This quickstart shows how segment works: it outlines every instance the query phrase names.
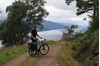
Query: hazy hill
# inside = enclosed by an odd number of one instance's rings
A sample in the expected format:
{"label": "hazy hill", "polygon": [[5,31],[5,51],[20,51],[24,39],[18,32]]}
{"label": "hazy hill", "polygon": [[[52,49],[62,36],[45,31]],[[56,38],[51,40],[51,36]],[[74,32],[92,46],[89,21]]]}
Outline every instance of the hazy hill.
{"label": "hazy hill", "polygon": [[44,20],[43,24],[42,22],[43,27],[42,31],[47,30],[59,29],[63,29],[65,26],[65,25],[58,23],[56,23],[49,21]]}
{"label": "hazy hill", "polygon": [[[42,31],[51,30],[58,29],[62,29],[66,26],[76,25],[69,22],[58,22],[60,23],[50,21],[44,20],[42,24],[43,25],[43,29],[41,30],[39,29],[38,31]],[[85,26],[80,26],[79,24],[79,29],[83,29],[86,30],[88,28]],[[0,20],[0,25],[3,21],[4,20]]]}
{"label": "hazy hill", "polygon": [[[47,30],[62,29],[66,26],[76,25],[78,24],[73,24],[69,22],[64,22],[66,23],[60,22],[60,23],[49,21],[43,20],[45,21],[41,24],[45,27],[42,29],[42,31]],[[87,26],[83,25],[78,25],[80,31],[81,30],[87,30]]]}

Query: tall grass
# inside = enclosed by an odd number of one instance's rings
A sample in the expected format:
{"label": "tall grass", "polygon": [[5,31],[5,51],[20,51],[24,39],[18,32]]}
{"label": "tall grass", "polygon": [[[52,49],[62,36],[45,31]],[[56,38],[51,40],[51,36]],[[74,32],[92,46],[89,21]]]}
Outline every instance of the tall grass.
{"label": "tall grass", "polygon": [[20,46],[14,47],[4,48],[0,49],[0,66],[12,59],[17,57],[21,55],[22,55],[22,54],[27,52],[27,46],[26,45],[24,46]]}
{"label": "tall grass", "polygon": [[61,50],[59,54],[59,62],[60,66],[81,66],[81,65],[77,60],[72,57],[72,55],[73,51],[72,51],[70,46],[68,45],[70,44],[64,44],[62,49]]}

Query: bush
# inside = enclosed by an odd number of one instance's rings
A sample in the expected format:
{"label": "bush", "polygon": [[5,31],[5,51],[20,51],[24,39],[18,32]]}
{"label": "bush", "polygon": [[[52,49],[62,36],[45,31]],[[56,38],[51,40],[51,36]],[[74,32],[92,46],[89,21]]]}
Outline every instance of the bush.
{"label": "bush", "polygon": [[98,66],[99,61],[98,63],[99,48],[99,31],[95,31],[97,32],[89,33],[83,33],[85,34],[81,37],[76,38],[73,42],[72,40],[72,49],[74,50],[73,55],[73,56],[82,62],[84,66]]}

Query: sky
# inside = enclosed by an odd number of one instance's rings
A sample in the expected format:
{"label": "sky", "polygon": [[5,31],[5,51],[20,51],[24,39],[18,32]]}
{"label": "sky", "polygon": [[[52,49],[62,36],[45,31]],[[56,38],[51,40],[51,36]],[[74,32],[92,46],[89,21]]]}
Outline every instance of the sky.
{"label": "sky", "polygon": [[[80,16],[77,16],[76,13],[77,12],[76,9],[75,4],[77,3],[73,2],[70,6],[67,6],[66,2],[65,4],[65,0],[44,0],[48,3],[45,4],[45,8],[49,13],[49,17],[48,15],[46,19],[45,17],[45,20],[50,21],[56,22],[59,23],[67,23],[65,24],[69,23],[79,25],[88,27],[86,26],[90,25],[88,23],[89,19],[85,20],[82,19],[87,18],[87,14],[84,14]],[[5,10],[7,6],[11,5],[12,2],[16,0],[0,0],[0,8],[2,12],[1,14],[0,12],[0,19],[6,18],[7,14],[6,14]]]}

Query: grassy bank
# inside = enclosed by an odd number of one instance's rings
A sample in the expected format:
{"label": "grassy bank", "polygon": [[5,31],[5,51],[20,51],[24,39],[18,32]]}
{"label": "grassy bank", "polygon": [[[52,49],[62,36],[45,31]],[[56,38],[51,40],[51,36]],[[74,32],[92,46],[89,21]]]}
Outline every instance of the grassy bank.
{"label": "grassy bank", "polygon": [[72,53],[73,51],[71,49],[70,45],[65,43],[63,43],[63,47],[60,52],[59,55],[59,62],[60,66],[81,66],[79,62],[72,57]]}
{"label": "grassy bank", "polygon": [[12,47],[4,48],[0,49],[0,66],[12,59],[17,57],[21,55],[22,55],[22,54],[27,52],[27,46],[25,45],[26,46],[22,46]]}

